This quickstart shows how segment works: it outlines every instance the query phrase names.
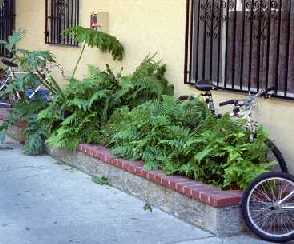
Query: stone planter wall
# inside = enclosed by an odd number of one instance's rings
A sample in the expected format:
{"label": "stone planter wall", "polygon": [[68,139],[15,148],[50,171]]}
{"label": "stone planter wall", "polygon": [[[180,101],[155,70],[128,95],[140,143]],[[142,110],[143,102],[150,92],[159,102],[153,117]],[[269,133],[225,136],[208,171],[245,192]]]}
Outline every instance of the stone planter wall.
{"label": "stone planter wall", "polygon": [[[21,143],[22,144],[24,144],[25,140],[25,138],[24,131],[27,126],[26,122],[24,121],[18,121],[16,124],[7,130],[7,135],[12,138]],[[9,109],[5,108],[0,108],[0,126],[7,117],[9,113]]]}
{"label": "stone planter wall", "polygon": [[92,176],[105,176],[113,186],[121,190],[137,197],[164,211],[177,217],[191,224],[209,231],[219,236],[235,235],[245,230],[240,212],[240,206],[241,192],[235,191],[222,191],[214,187],[190,180],[184,177],[174,176],[166,176],[160,171],[148,171],[144,170],[143,163],[124,160],[115,158],[107,149],[101,146],[87,145],[80,145],[77,152],[71,152],[49,148],[48,151],[51,156]]}

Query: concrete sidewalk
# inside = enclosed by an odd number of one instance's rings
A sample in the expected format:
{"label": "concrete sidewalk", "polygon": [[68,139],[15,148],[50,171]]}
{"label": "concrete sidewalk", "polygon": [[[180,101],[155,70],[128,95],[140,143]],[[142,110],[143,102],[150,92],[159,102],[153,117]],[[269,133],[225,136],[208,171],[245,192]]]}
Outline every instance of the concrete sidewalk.
{"label": "concrete sidewalk", "polygon": [[220,244],[224,243],[233,244],[257,244],[266,243],[247,236],[232,237],[221,240],[206,232],[185,223],[156,209],[151,213],[143,209],[145,203],[115,189],[110,187],[98,185],[92,182],[90,177],[67,166],[60,164],[48,156],[34,157],[23,156],[19,147],[9,150],[0,147],[0,244],[65,244],[69,243],[92,244],[155,244],[159,243],[166,244]]}

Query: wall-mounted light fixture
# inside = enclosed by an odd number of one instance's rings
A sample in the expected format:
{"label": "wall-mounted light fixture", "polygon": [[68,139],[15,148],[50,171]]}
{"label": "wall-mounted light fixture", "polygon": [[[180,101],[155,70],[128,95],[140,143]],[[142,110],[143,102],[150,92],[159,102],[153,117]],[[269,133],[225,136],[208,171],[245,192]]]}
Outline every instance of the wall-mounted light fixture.
{"label": "wall-mounted light fixture", "polygon": [[90,18],[90,28],[97,30],[101,29],[102,27],[102,25],[103,24],[99,23],[98,18],[98,13],[93,13],[95,12],[91,13]]}
{"label": "wall-mounted light fixture", "polygon": [[102,11],[98,11],[96,12],[92,12],[90,16],[90,28],[94,29],[99,31],[108,32],[109,28],[109,13],[107,12]]}

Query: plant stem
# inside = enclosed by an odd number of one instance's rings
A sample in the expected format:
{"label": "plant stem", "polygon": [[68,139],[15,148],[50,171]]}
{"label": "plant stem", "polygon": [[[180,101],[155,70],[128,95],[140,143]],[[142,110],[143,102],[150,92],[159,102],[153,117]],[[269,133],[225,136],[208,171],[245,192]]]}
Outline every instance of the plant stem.
{"label": "plant stem", "polygon": [[86,44],[84,43],[79,57],[76,64],[72,75],[72,79],[73,79],[77,71],[78,67],[80,63],[84,52],[86,47]]}

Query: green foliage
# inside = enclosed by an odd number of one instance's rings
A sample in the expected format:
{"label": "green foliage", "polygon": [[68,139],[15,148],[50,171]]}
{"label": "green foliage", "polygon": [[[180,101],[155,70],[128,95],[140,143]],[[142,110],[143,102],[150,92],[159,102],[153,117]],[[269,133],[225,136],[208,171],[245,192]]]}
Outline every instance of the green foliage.
{"label": "green foliage", "polygon": [[62,96],[56,97],[49,107],[47,108],[39,114],[39,121],[47,128],[49,135],[48,143],[57,147],[74,150],[79,143],[89,143],[93,141],[98,137],[101,124],[106,121],[112,107],[111,102],[111,98],[118,88],[118,82],[113,74],[106,70],[106,71],[101,72],[92,68],[89,77],[81,81],[72,79],[64,91]]}
{"label": "green foliage", "polygon": [[102,130],[102,142],[110,146],[116,155],[135,160],[144,160],[147,170],[160,169],[171,175],[183,175],[209,184],[213,184],[225,188],[244,188],[254,177],[268,169],[270,165],[266,159],[267,149],[265,142],[266,137],[262,129],[258,130],[257,138],[254,142],[250,142],[249,135],[241,121],[233,120],[227,115],[221,118],[216,118],[210,114],[205,105],[196,98],[191,100],[180,102],[172,97],[163,97],[162,101],[148,102],[130,111],[124,108],[114,113],[108,124]]}
{"label": "green foliage", "polygon": [[46,131],[41,127],[40,126],[37,120],[37,114],[31,114],[29,118],[27,118],[28,127],[25,129],[26,141],[23,150],[25,154],[34,156],[35,155],[40,155],[44,153],[45,153],[45,149]]}
{"label": "green foliage", "polygon": [[124,49],[122,45],[117,38],[106,33],[99,31],[94,30],[90,28],[85,28],[80,26],[76,26],[76,27],[69,28],[69,29],[65,31],[64,35],[67,35],[72,37],[77,41],[80,43],[84,43],[91,47],[91,48],[95,47],[100,49],[101,51],[106,52],[110,52],[114,60],[122,60],[124,53]]}
{"label": "green foliage", "polygon": [[[171,93],[172,88],[167,83],[164,77],[165,68],[160,63],[153,60],[155,58],[146,58],[138,68],[134,74],[127,76],[123,76],[120,74],[114,74],[107,65],[105,72],[91,66],[89,68],[90,73],[88,77],[82,81],[72,79],[69,84],[65,89],[62,96],[56,96],[51,105],[39,114],[39,120],[47,129],[49,137],[48,142],[49,144],[59,148],[65,148],[74,150],[79,143],[94,143],[98,141],[101,126],[105,124],[116,109],[125,106],[132,108],[151,99],[158,99],[166,92]],[[144,70],[146,79],[142,74]],[[145,68],[152,66],[152,68]]]}
{"label": "green foliage", "polygon": [[[192,100],[181,102],[173,97],[168,96],[164,96],[162,101],[151,101],[143,104],[137,107],[130,112],[126,107],[114,113],[109,122],[103,129],[102,139],[104,138],[103,143],[107,144],[112,147],[114,152],[118,155],[127,157],[133,159],[141,159],[145,161],[145,167],[148,169],[158,169],[166,162],[180,159],[184,161],[184,155],[179,157],[171,152],[166,152],[168,147],[181,148],[189,144],[191,139],[203,120],[207,117],[209,112],[204,104],[196,98]],[[169,171],[170,175],[177,172],[173,170]]]}
{"label": "green foliage", "polygon": [[147,203],[145,203],[143,208],[145,212],[146,211],[149,211],[151,214],[153,212],[153,208],[152,208],[151,204]]}
{"label": "green foliage", "polygon": [[42,85],[48,89],[53,96],[62,92],[60,87],[57,83],[52,74],[55,68],[62,72],[63,72],[60,67],[56,62],[56,58],[51,52],[47,51],[32,51],[20,49],[19,54],[16,58],[16,60],[19,65],[21,70],[28,73],[24,76],[31,78],[30,82],[35,82],[35,86]]}
{"label": "green foliage", "polygon": [[169,84],[165,77],[166,69],[166,65],[162,65],[161,62],[156,60],[155,56],[147,56],[141,63],[137,68],[134,73],[128,76],[122,77],[120,81],[120,89],[116,96],[117,101],[119,99],[123,105],[126,105],[132,108],[149,100],[160,99],[162,95],[173,95],[174,90],[173,86]]}
{"label": "green foliage", "polygon": [[95,183],[99,185],[104,185],[111,186],[111,183],[110,183],[108,178],[104,176],[100,177],[98,176],[94,176],[93,178],[92,176],[92,181]]}
{"label": "green foliage", "polygon": [[42,85],[45,87],[54,95],[58,93],[61,93],[61,89],[53,77],[52,73],[55,67],[56,68],[60,69],[60,65],[57,64],[55,57],[51,52],[47,51],[31,51],[17,48],[17,44],[24,36],[24,32],[15,32],[10,36],[8,37],[8,41],[0,41],[0,45],[2,42],[8,50],[13,54],[13,61],[19,65],[19,70],[20,70],[26,73],[22,75],[16,75],[15,79],[9,82],[9,87],[3,91],[0,95],[1,96],[9,94],[10,95],[15,95],[16,92],[23,94],[26,88],[30,88],[34,89],[40,85]]}
{"label": "green foliage", "polygon": [[[19,32],[15,32],[10,36],[9,36],[7,41],[5,40],[0,40],[0,44],[4,45],[4,46],[10,53],[14,55],[18,49],[16,47],[17,44],[22,40],[24,36],[24,32],[20,31]],[[1,6],[1,2],[0,4]]]}

